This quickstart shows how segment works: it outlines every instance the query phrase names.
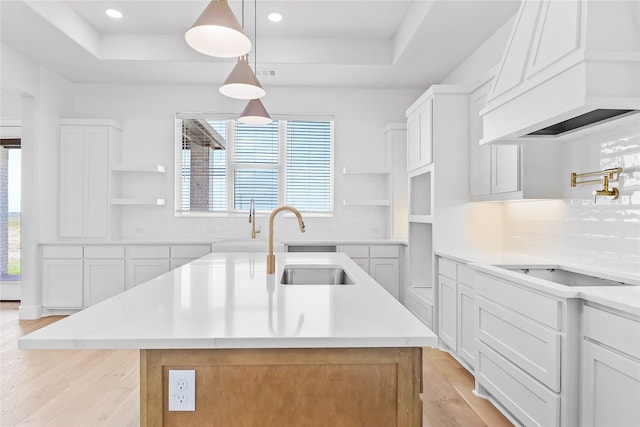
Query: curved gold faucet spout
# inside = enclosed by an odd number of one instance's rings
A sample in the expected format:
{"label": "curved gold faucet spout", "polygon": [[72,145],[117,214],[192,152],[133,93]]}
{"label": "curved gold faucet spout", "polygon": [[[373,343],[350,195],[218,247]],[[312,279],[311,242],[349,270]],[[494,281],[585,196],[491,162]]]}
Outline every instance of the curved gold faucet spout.
{"label": "curved gold faucet spout", "polygon": [[301,215],[299,211],[295,208],[291,206],[285,205],[273,210],[270,216],[269,221],[269,252],[267,256],[267,274],[275,274],[275,257],[273,249],[273,240],[274,220],[277,214],[282,211],[287,210],[293,212],[296,216],[298,220],[300,231],[304,233],[305,231],[305,226]]}

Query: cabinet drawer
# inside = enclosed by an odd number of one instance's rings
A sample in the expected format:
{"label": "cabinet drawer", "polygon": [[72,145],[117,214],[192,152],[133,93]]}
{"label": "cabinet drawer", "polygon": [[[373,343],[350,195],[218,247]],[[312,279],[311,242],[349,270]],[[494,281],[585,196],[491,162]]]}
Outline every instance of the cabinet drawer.
{"label": "cabinet drawer", "polygon": [[631,356],[640,359],[640,322],[606,311],[585,305],[583,315],[583,328],[584,336],[593,340],[599,342]]}
{"label": "cabinet drawer", "polygon": [[447,259],[439,258],[438,265],[438,270],[439,274],[457,280],[456,267],[456,263]]}
{"label": "cabinet drawer", "polygon": [[84,246],[84,257],[91,259],[124,259],[124,246]]}
{"label": "cabinet drawer", "polygon": [[479,297],[477,301],[478,311],[478,338],[526,372],[556,392],[560,392],[560,357],[561,339],[560,334],[514,314]]}
{"label": "cabinet drawer", "polygon": [[370,246],[370,258],[399,258],[400,251],[398,245],[379,245],[377,246]]}
{"label": "cabinet drawer", "polygon": [[478,272],[476,275],[476,290],[478,296],[482,296],[515,312],[528,317],[542,324],[558,330],[562,329],[561,308],[561,302],[553,298],[530,291],[521,287],[514,283],[499,279],[483,273]]}
{"label": "cabinet drawer", "polygon": [[83,256],[83,246],[42,246],[42,258],[67,259],[81,259]]}
{"label": "cabinet drawer", "polygon": [[170,250],[169,246],[142,245],[140,246],[130,246],[126,247],[126,252],[127,258],[132,259],[161,259],[170,257]]}
{"label": "cabinet drawer", "polygon": [[209,254],[211,251],[211,245],[175,245],[170,248],[171,258],[190,258],[194,259]]}
{"label": "cabinet drawer", "polygon": [[463,283],[471,287],[475,288],[475,270],[464,265],[458,264],[457,269],[457,277],[458,281]]}
{"label": "cabinet drawer", "polygon": [[559,426],[560,412],[560,397],[537,382],[483,343],[478,341],[478,356],[476,374],[476,378],[479,384],[484,388],[510,412],[516,416],[524,425],[553,426]]}
{"label": "cabinet drawer", "polygon": [[369,258],[369,245],[338,245],[337,250],[339,252],[343,252],[352,258]]}

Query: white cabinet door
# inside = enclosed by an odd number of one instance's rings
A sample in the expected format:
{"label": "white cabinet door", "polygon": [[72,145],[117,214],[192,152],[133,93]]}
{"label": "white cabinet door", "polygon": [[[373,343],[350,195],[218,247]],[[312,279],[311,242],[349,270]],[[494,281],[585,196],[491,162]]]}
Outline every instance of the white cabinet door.
{"label": "white cabinet door", "polygon": [[481,196],[490,194],[491,190],[491,149],[492,145],[488,144],[480,146],[479,142],[483,134],[483,123],[479,113],[484,106],[486,101],[487,94],[490,88],[490,80],[470,95],[470,116],[469,120],[470,132],[469,161],[469,175],[470,179],[469,186],[470,196]]}
{"label": "white cabinet door", "polygon": [[419,165],[420,155],[420,117],[417,113],[408,117],[407,122],[407,141],[408,145],[407,156],[407,170],[410,171],[417,169]]}
{"label": "white cabinet door", "polygon": [[518,191],[520,188],[520,147],[516,145],[495,145],[492,149],[491,153],[492,157],[491,176],[491,193],[493,194]]}
{"label": "white cabinet door", "polygon": [[61,237],[103,237],[107,236],[109,204],[108,196],[109,128],[105,126],[62,126],[59,147],[59,232]]}
{"label": "white cabinet door", "polygon": [[411,171],[431,163],[432,161],[432,121],[433,99],[429,98],[412,113],[407,119],[407,137],[408,141],[407,160],[407,170]]}
{"label": "white cabinet door", "polygon": [[84,306],[88,307],[101,301],[123,292],[125,288],[124,283],[124,259],[90,259],[84,261]]}
{"label": "white cabinet door", "polygon": [[108,183],[109,171],[108,128],[104,126],[90,126],[84,129],[84,178],[85,178],[83,203],[83,236],[88,237],[102,237],[107,236],[109,204]]}
{"label": "white cabinet door", "polygon": [[392,295],[397,299],[399,298],[399,292],[400,288],[399,283],[400,274],[399,269],[399,260],[390,258],[370,258],[369,263],[370,275]]}
{"label": "white cabinet door", "polygon": [[125,291],[125,271],[123,259],[85,259],[84,264],[84,306],[87,307]]}
{"label": "white cabinet door", "polygon": [[582,388],[581,425],[587,427],[610,426],[640,426],[640,362],[585,340],[582,347]]}
{"label": "white cabinet door", "polygon": [[463,283],[458,282],[457,287],[458,318],[457,341],[457,354],[461,357],[473,368],[475,368],[475,363],[476,343],[475,345],[477,317],[475,299],[475,290],[471,287]]}
{"label": "white cabinet door", "polygon": [[430,99],[425,102],[424,108],[420,113],[420,149],[419,166],[423,166],[432,163],[432,123],[433,99]]}
{"label": "white cabinet door", "polygon": [[78,126],[66,126],[61,128],[61,134],[59,148],[59,231],[60,236],[67,237],[83,237],[84,199],[84,135],[83,128]]}
{"label": "white cabinet door", "polygon": [[352,258],[352,260],[368,274],[370,273],[370,267],[369,258]]}
{"label": "white cabinet door", "polygon": [[439,277],[439,337],[449,348],[455,351],[457,342],[457,291],[456,282],[440,275]]}
{"label": "white cabinet door", "polygon": [[43,307],[48,308],[82,308],[83,304],[83,263],[82,259],[45,259],[42,261],[43,293]]}
{"label": "white cabinet door", "polygon": [[126,288],[128,289],[138,285],[149,280],[167,272],[170,271],[170,259],[128,259],[126,262]]}

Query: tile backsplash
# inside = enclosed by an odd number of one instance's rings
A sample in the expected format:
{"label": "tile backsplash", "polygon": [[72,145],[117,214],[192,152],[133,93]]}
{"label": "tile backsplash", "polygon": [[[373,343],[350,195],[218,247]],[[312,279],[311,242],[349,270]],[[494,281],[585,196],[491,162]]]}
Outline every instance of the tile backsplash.
{"label": "tile backsplash", "polygon": [[[503,250],[552,258],[562,262],[582,265],[629,274],[640,274],[640,133],[639,118],[634,126],[616,130],[604,135],[584,135],[578,140],[563,143],[564,168],[562,177],[567,176],[567,181],[557,184],[563,186],[564,200],[541,200],[503,203]],[[594,204],[592,192],[601,186],[597,184],[584,184],[571,189],[569,182],[570,172],[582,173],[618,167],[624,168],[618,181],[609,185],[620,190],[619,198],[599,197]]]}

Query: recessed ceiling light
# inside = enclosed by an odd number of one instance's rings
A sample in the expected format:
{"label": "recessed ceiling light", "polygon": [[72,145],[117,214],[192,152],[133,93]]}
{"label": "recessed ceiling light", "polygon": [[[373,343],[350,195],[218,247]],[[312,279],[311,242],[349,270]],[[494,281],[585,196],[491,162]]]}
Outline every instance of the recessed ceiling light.
{"label": "recessed ceiling light", "polygon": [[107,9],[105,12],[108,16],[114,19],[121,19],[123,16],[122,12],[118,11],[120,10],[112,9]]}
{"label": "recessed ceiling light", "polygon": [[273,22],[278,22],[282,21],[283,18],[281,14],[279,13],[273,12],[268,15],[268,19]]}

